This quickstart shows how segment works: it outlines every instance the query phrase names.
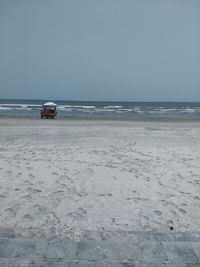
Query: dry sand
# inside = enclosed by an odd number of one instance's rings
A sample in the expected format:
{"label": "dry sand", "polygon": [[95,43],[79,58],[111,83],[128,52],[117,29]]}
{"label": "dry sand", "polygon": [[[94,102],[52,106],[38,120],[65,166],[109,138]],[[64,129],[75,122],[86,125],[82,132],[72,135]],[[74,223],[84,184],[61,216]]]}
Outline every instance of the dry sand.
{"label": "dry sand", "polygon": [[171,225],[175,231],[191,231],[200,229],[200,122],[139,122],[107,121],[84,121],[24,119],[0,118],[0,226],[6,226],[13,227],[19,231],[43,229],[45,233],[65,233],[72,231],[75,235],[85,230],[96,230],[100,229],[113,230],[150,230],[167,231]]}

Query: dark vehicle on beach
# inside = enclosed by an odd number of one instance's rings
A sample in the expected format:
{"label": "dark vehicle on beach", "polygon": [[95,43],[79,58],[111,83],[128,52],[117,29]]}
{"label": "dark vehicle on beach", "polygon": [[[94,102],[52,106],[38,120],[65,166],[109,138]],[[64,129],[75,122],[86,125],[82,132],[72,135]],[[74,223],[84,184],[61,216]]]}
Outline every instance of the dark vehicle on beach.
{"label": "dark vehicle on beach", "polygon": [[54,119],[57,115],[56,104],[52,102],[48,102],[42,105],[42,109],[40,113],[41,119],[44,118],[49,119],[47,118],[51,118]]}

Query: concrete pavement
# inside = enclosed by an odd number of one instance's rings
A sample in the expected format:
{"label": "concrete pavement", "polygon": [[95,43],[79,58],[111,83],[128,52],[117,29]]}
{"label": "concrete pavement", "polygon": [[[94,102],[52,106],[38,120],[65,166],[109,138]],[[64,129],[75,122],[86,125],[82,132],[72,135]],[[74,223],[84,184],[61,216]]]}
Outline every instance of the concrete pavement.
{"label": "concrete pavement", "polygon": [[0,267],[62,267],[71,267],[75,266],[90,267],[162,267],[200,267],[200,232],[173,232],[173,231],[158,233],[160,232],[143,232],[125,231],[121,232],[107,231],[102,230],[101,232],[93,231],[86,231],[80,240],[76,240],[71,238],[54,236],[26,238],[16,236],[14,229],[0,228]]}

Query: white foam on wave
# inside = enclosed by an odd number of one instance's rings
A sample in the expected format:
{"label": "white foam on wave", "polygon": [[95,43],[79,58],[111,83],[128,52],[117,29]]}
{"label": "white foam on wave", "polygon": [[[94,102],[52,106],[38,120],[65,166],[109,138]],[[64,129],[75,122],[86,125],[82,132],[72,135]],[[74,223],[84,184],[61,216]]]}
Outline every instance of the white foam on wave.
{"label": "white foam on wave", "polygon": [[95,112],[112,112],[117,111],[115,109],[111,109],[101,108],[97,108],[96,107]]}
{"label": "white foam on wave", "polygon": [[13,109],[14,110],[30,110],[34,108],[41,108],[41,105],[27,104],[0,104],[0,109],[4,109],[7,108],[11,110]]}
{"label": "white foam on wave", "polygon": [[12,110],[12,108],[10,107],[4,107],[0,106],[0,110]]}
{"label": "white foam on wave", "polygon": [[[95,106],[85,106],[79,105],[81,106],[77,105],[65,105],[61,107],[70,108],[77,108],[81,109],[79,108],[86,109],[93,109],[97,107]],[[60,106],[61,105],[57,106],[60,107]]]}
{"label": "white foam on wave", "polygon": [[109,108],[113,109],[116,109],[123,108],[123,106],[104,106],[103,108],[111,109]]}
{"label": "white foam on wave", "polygon": [[122,109],[118,109],[117,111],[124,112],[130,112],[134,111],[134,109],[130,109],[126,108],[128,109],[124,108],[120,108]]}
{"label": "white foam on wave", "polygon": [[195,113],[195,109],[187,108],[185,109],[181,109],[181,112],[184,113]]}

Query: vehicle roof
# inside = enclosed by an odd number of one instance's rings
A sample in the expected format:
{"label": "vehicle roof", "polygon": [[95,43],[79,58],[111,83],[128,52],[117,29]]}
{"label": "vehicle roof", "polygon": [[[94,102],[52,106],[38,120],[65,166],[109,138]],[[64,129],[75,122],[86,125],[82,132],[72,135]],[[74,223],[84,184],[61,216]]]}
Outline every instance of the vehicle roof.
{"label": "vehicle roof", "polygon": [[58,105],[52,102],[47,102],[42,105],[44,106],[54,106],[54,107]]}

